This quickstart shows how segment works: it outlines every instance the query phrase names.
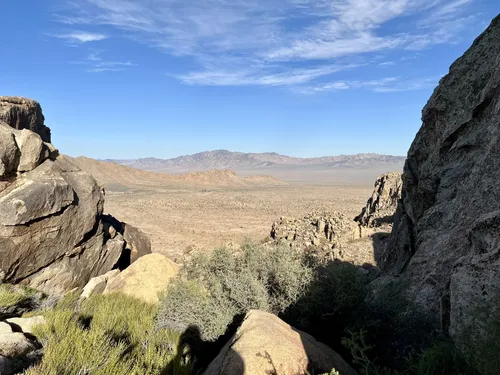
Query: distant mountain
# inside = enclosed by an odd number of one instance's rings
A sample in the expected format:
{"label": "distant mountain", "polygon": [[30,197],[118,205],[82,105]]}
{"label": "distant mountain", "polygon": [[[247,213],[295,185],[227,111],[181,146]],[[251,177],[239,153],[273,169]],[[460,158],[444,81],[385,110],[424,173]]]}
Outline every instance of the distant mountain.
{"label": "distant mountain", "polygon": [[331,156],[312,158],[300,158],[287,156],[274,153],[249,153],[233,152],[225,150],[215,150],[169,159],[148,158],[129,160],[109,160],[126,166],[144,170],[177,173],[218,169],[229,169],[237,171],[247,171],[286,168],[311,168],[318,169],[341,168],[368,168],[372,166],[393,165],[402,167],[406,157],[399,156],[383,155],[371,153],[350,155]]}

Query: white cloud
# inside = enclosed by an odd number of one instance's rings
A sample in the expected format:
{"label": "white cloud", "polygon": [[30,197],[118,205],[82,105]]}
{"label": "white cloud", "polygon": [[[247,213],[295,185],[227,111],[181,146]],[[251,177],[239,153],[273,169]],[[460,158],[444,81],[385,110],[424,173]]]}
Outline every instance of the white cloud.
{"label": "white cloud", "polygon": [[99,41],[103,40],[108,38],[108,36],[104,34],[95,33],[79,31],[75,31],[70,33],[60,34],[49,34],[50,36],[61,39],[65,39],[72,43],[85,43]]}
{"label": "white cloud", "polygon": [[129,61],[112,61],[104,60],[101,56],[102,51],[91,51],[83,61],[70,62],[73,64],[85,66],[87,72],[92,73],[113,72],[118,71],[123,71],[130,67],[137,65]]}
{"label": "white cloud", "polygon": [[[384,65],[372,55],[394,51],[422,50],[433,45],[453,42],[472,18],[465,13],[470,10],[472,0],[189,0],[83,0],[67,3],[67,8],[56,15],[57,21],[66,25],[111,28],[114,34],[129,38],[175,56],[191,57],[199,67],[174,76],[187,84],[196,85],[243,85],[298,86],[325,79],[340,70],[327,69],[328,65],[338,66]],[[86,38],[81,34],[80,42],[91,41],[92,37]],[[94,34],[98,38],[107,36],[102,34]],[[391,27],[385,28],[390,21]],[[398,21],[398,27],[392,27]]]}

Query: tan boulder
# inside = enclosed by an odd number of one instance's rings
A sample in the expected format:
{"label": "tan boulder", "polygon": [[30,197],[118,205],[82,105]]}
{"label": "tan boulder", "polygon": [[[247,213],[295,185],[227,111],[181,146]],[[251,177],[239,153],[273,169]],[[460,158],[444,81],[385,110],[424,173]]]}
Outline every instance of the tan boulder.
{"label": "tan boulder", "polygon": [[92,278],[86,285],[83,289],[83,291],[80,297],[82,299],[88,298],[93,295],[102,294],[104,291],[109,280],[118,275],[121,272],[117,269],[110,271],[103,275]]}
{"label": "tan boulder", "polygon": [[355,370],[334,351],[327,346],[317,341],[313,337],[290,326],[274,315],[261,311],[253,310],[248,313],[239,329],[205,371],[204,375],[265,375],[269,374],[282,375],[299,375],[313,373],[326,373],[335,368],[341,375],[356,375]]}
{"label": "tan boulder", "polygon": [[12,333],[13,332],[12,328],[8,323],[4,322],[0,322],[0,334],[8,333]]}
{"label": "tan boulder", "polygon": [[15,331],[21,331],[25,333],[33,334],[33,328],[36,326],[45,324],[47,322],[43,316],[33,316],[35,317],[23,318],[15,318],[7,319],[6,321],[12,328],[13,326]]}
{"label": "tan boulder", "polygon": [[159,300],[158,294],[162,293],[168,285],[171,279],[177,275],[179,271],[179,267],[173,262],[166,257],[160,254],[149,254],[140,258],[126,269],[115,277],[108,281],[104,294],[119,292],[152,303],[157,303]]}
{"label": "tan boulder", "polygon": [[19,164],[17,168],[18,172],[26,172],[35,169],[42,161],[48,157],[48,153],[45,153],[46,147],[39,135],[29,130],[24,129],[16,135],[16,141],[21,152],[20,157]]}
{"label": "tan boulder", "polygon": [[26,354],[31,351],[36,349],[36,346],[29,340],[26,337],[23,333],[17,332],[11,333],[4,333],[0,334],[0,356],[4,356],[10,358],[20,357]]}

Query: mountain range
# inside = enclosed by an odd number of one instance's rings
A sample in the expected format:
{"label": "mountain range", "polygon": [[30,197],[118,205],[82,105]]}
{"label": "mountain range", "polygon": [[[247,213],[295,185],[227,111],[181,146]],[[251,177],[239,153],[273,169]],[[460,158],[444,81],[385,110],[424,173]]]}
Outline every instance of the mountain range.
{"label": "mountain range", "polygon": [[275,153],[250,153],[234,152],[226,150],[216,150],[214,151],[206,151],[194,154],[168,159],[148,158],[124,160],[106,160],[134,168],[157,172],[180,173],[218,169],[230,169],[242,174],[252,174],[256,172],[270,174],[274,171],[299,171],[353,169],[380,169],[402,169],[406,157],[400,156],[384,155],[372,153],[318,157],[312,158],[301,158],[282,155]]}

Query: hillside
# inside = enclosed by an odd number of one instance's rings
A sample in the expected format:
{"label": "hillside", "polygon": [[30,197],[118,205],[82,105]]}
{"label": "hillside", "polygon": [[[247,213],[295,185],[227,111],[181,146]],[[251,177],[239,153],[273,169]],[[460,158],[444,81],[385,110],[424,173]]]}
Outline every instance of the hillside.
{"label": "hillside", "polygon": [[75,158],[67,157],[83,170],[89,173],[97,179],[99,183],[115,190],[121,186],[123,187],[140,185],[145,186],[162,186],[175,184],[223,186],[273,186],[284,185],[285,183],[275,178],[268,176],[259,175],[244,177],[237,175],[234,171],[228,170],[213,170],[202,172],[193,172],[184,174],[172,175],[164,173],[158,173],[137,169],[111,162],[94,160],[90,158],[82,157]]}

